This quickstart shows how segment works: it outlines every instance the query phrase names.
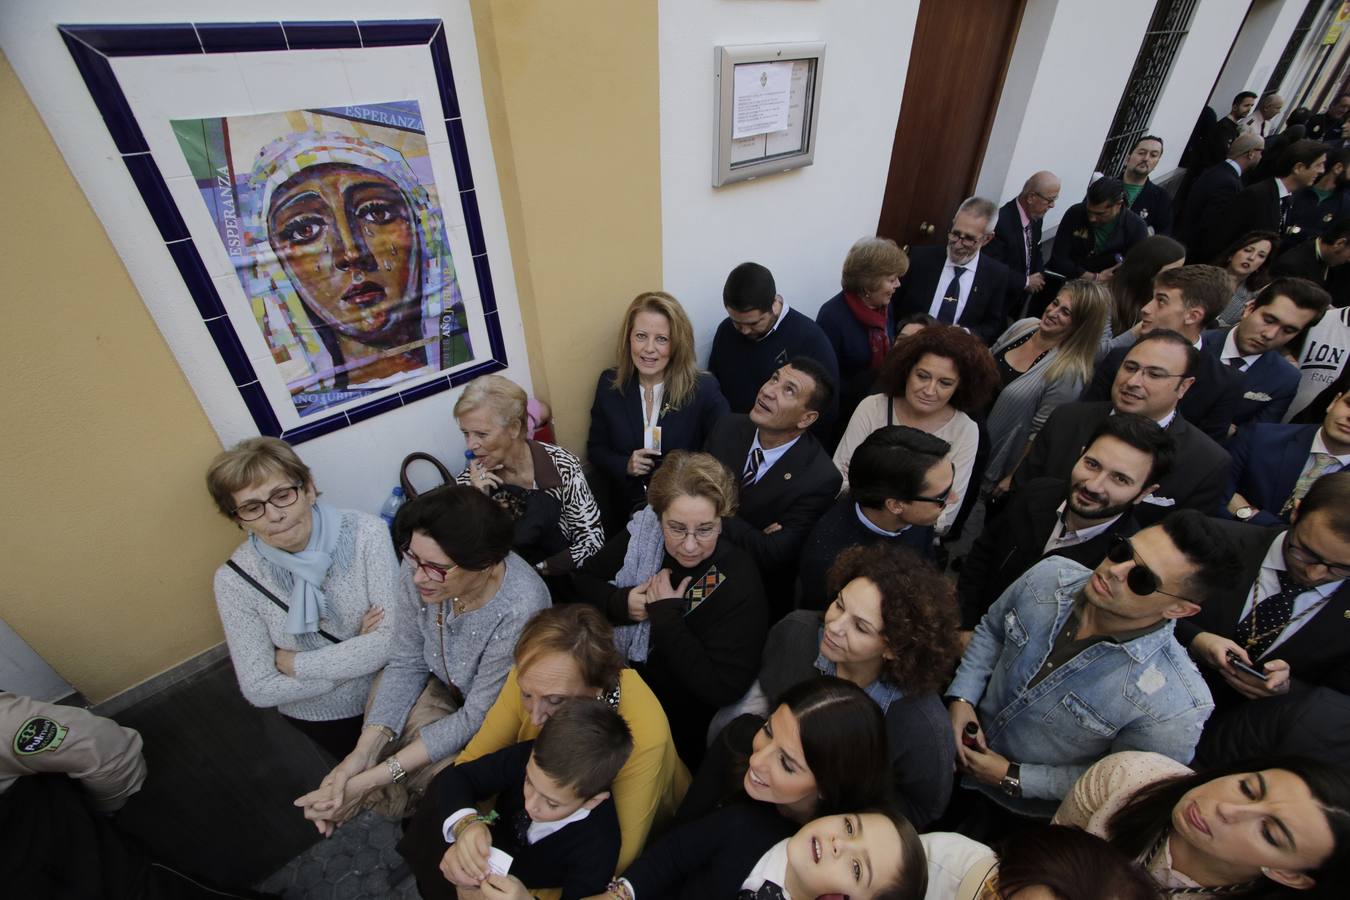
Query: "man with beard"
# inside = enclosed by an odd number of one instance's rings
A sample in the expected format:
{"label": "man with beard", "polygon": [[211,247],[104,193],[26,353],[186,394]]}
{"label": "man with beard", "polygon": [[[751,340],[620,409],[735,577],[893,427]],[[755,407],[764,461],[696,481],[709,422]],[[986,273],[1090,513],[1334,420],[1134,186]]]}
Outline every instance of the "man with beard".
{"label": "man with beard", "polygon": [[1136,143],[1125,164],[1122,180],[1129,208],[1143,219],[1154,234],[1170,234],[1172,222],[1171,198],[1167,190],[1152,182],[1149,176],[1159,164],[1164,147],[1163,138],[1153,135],[1143,135]]}
{"label": "man with beard", "polygon": [[1138,414],[1123,413],[1105,418],[1093,433],[1067,479],[1053,476],[1032,479],[1009,503],[1005,510],[984,528],[962,565],[957,586],[963,629],[972,629],[1008,585],[1046,556],[1062,556],[1091,567],[1101,561],[1114,535],[1130,536],[1140,528],[1131,512],[1170,470],[1175,450],[1174,440],[1154,421]]}
{"label": "man with beard", "polygon": [[1225,451],[1178,412],[1177,405],[1193,385],[1201,354],[1192,341],[1172,330],[1155,329],[1141,336],[1118,369],[1108,402],[1080,402],[1064,404],[1052,413],[1013,476],[1013,492],[1020,492],[1030,480],[1047,475],[1064,476],[1071,471],[1088,439],[1104,419],[1113,414],[1137,413],[1155,421],[1172,437],[1177,447],[1171,472],[1159,479],[1159,488],[1146,495],[1134,513],[1143,525],[1152,524],[1174,509],[1193,508],[1208,514],[1217,513],[1222,504],[1230,458]]}

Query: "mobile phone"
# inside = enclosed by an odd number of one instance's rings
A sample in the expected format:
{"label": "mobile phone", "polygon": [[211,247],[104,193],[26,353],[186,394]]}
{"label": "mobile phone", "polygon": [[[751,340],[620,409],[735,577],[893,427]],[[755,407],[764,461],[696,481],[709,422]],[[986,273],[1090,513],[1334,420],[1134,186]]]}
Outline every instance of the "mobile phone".
{"label": "mobile phone", "polygon": [[1228,662],[1237,669],[1245,673],[1264,681],[1268,680],[1269,676],[1266,672],[1244,663],[1234,652],[1228,651],[1226,655]]}

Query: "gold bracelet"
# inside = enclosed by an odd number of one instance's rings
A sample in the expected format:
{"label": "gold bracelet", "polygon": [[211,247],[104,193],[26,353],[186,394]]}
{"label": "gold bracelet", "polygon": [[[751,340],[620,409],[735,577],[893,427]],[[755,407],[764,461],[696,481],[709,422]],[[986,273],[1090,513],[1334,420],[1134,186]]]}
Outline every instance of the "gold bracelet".
{"label": "gold bracelet", "polygon": [[386,726],[380,725],[367,725],[363,727],[377,730],[386,736],[386,743],[394,741],[397,736],[393,730]]}

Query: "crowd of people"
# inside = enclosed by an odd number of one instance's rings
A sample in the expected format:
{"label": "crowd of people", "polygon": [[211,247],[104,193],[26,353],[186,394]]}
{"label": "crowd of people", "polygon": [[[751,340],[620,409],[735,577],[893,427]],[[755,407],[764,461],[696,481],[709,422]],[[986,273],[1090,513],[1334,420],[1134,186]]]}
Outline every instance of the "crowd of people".
{"label": "crowd of people", "polygon": [[621,317],[614,366],[598,374],[584,456],[536,438],[527,392],[498,374],[471,381],[453,408],[468,462],[454,480],[407,501],[393,522],[324,503],[309,468],[283,440],[250,438],[212,460],[206,479],[212,500],[247,537],[214,579],[217,603],[242,695],[277,711],[334,758],[332,771],[293,804],[325,837],[368,808],[404,822],[400,848],[425,898],[950,898],[1341,897],[1350,892],[1350,451],[1349,330],[1340,269],[1350,257],[1350,153],[1340,147],[1350,96],[1319,117],[1290,115],[1277,131],[1280,98],[1240,94],[1228,115],[1199,127],[1186,154],[1194,170],[1176,195],[1150,181],[1164,142],[1141,136],[1120,173],[1097,178],[1063,217],[1047,254],[1040,222],[1060,198],[1060,178],[1040,171],[1006,204],[970,197],[954,213],[945,245],[904,250],[888,239],[864,236],[843,259],[840,291],[812,318],[787,304],[767,267],[748,261],[730,271],[706,372],[680,301],[658,290],[637,295]]}

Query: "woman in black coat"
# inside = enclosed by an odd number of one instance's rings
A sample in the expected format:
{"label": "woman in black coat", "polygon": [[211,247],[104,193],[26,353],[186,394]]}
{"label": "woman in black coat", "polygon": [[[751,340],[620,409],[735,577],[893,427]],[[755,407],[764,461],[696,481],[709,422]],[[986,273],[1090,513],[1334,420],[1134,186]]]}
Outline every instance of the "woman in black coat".
{"label": "woman in black coat", "polygon": [[616,366],[601,373],[593,400],[587,446],[588,457],[600,479],[601,508],[609,531],[625,521],[633,510],[644,505],[647,482],[665,452],[700,449],[716,420],[730,411],[714,375],[697,370],[692,325],[677,299],[664,292],[645,292],[633,300],[626,311],[618,348]]}
{"label": "woman in black coat", "polygon": [[691,769],[702,759],[709,720],[716,709],[738,699],[754,680],[768,626],[768,608],[756,566],[747,554],[729,541],[721,541],[722,519],[736,511],[736,484],[730,473],[710,454],[675,451],[651,479],[647,507],[634,514],[631,522],[571,577],[571,599],[596,605],[616,627],[615,644],[648,684],[666,709],[677,751]]}

